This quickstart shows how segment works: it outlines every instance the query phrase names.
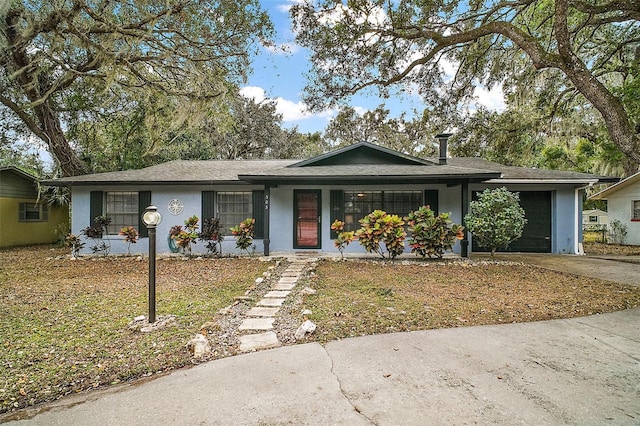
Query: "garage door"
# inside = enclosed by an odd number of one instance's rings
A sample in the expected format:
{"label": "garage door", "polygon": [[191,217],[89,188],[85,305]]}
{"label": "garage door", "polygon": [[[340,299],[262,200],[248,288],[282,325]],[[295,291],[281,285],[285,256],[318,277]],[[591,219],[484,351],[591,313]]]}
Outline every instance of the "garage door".
{"label": "garage door", "polygon": [[[524,191],[520,193],[520,203],[525,212],[525,216],[528,222],[526,224],[521,238],[511,243],[507,249],[500,249],[497,251],[510,252],[520,252],[551,253],[551,192],[547,191]],[[472,250],[475,252],[482,252],[488,250],[478,247],[473,240]]]}

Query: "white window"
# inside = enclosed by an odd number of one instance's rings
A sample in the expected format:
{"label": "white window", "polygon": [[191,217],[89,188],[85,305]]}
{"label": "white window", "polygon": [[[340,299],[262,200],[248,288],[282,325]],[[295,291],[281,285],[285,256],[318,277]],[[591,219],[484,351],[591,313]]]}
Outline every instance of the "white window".
{"label": "white window", "polygon": [[589,218],[588,219],[590,223],[597,223],[598,221],[598,216],[589,216]]}
{"label": "white window", "polygon": [[105,214],[111,218],[111,223],[107,228],[107,233],[110,235],[118,234],[123,227],[134,226],[137,230],[139,221],[138,218],[139,214],[138,209],[138,192],[106,192],[106,209]]}
{"label": "white window", "polygon": [[40,203],[27,202],[19,203],[19,221],[25,222],[48,221],[48,209],[46,204]]}
{"label": "white window", "polygon": [[220,219],[222,232],[226,235],[231,235],[230,228],[235,226],[247,218],[252,217],[252,192],[217,192],[216,197],[216,204],[217,212],[216,216]]}

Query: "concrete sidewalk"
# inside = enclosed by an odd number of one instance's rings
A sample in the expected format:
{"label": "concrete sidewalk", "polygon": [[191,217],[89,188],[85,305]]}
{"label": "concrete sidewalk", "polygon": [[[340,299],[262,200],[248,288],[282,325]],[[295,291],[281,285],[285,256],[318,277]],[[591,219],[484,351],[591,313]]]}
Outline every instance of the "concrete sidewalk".
{"label": "concrete sidewalk", "polygon": [[525,424],[640,425],[640,308],[620,312],[573,319],[509,325],[471,327],[369,336],[332,342],[323,347],[318,344],[291,346],[214,361],[143,383],[101,393],[88,393],[85,400],[74,405],[55,407],[30,419],[9,424],[54,425],[148,425],[307,424],[382,425],[495,424],[502,425]]}

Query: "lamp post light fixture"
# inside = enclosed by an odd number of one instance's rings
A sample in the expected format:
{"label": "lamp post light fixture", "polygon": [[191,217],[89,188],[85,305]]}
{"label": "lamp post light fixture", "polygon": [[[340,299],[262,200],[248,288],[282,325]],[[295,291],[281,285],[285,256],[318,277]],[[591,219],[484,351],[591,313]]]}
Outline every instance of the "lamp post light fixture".
{"label": "lamp post light fixture", "polygon": [[149,322],[150,324],[155,323],[156,319],[155,310],[155,292],[156,258],[156,229],[162,219],[161,214],[157,211],[157,207],[153,205],[149,205],[145,210],[142,216],[143,221],[148,230],[149,244]]}

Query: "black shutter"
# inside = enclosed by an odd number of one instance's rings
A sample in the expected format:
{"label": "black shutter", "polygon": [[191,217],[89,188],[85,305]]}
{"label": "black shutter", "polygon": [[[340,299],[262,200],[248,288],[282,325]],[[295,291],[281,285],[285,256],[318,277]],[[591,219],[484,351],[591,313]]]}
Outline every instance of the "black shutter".
{"label": "black shutter", "polygon": [[439,214],[438,207],[438,190],[425,190],[424,193],[424,205],[425,205],[429,206],[436,216]]}
{"label": "black shutter", "polygon": [[215,206],[216,191],[202,191],[201,204],[201,222],[205,221],[204,220],[216,217]]}
{"label": "black shutter", "polygon": [[[344,222],[344,191],[340,190],[330,190],[330,226],[337,219]],[[337,238],[337,233],[331,229],[331,238],[333,239]]]}
{"label": "black shutter", "polygon": [[103,215],[103,200],[104,196],[102,191],[90,191],[90,211],[89,226],[93,226],[96,217]]}
{"label": "black shutter", "polygon": [[254,237],[257,239],[263,239],[264,235],[265,197],[265,190],[253,190],[252,193],[252,208],[253,210],[252,215],[255,220],[254,229]]}
{"label": "black shutter", "polygon": [[141,237],[148,237],[148,231],[142,219],[143,214],[146,208],[151,205],[151,191],[140,191],[138,194],[138,230]]}

